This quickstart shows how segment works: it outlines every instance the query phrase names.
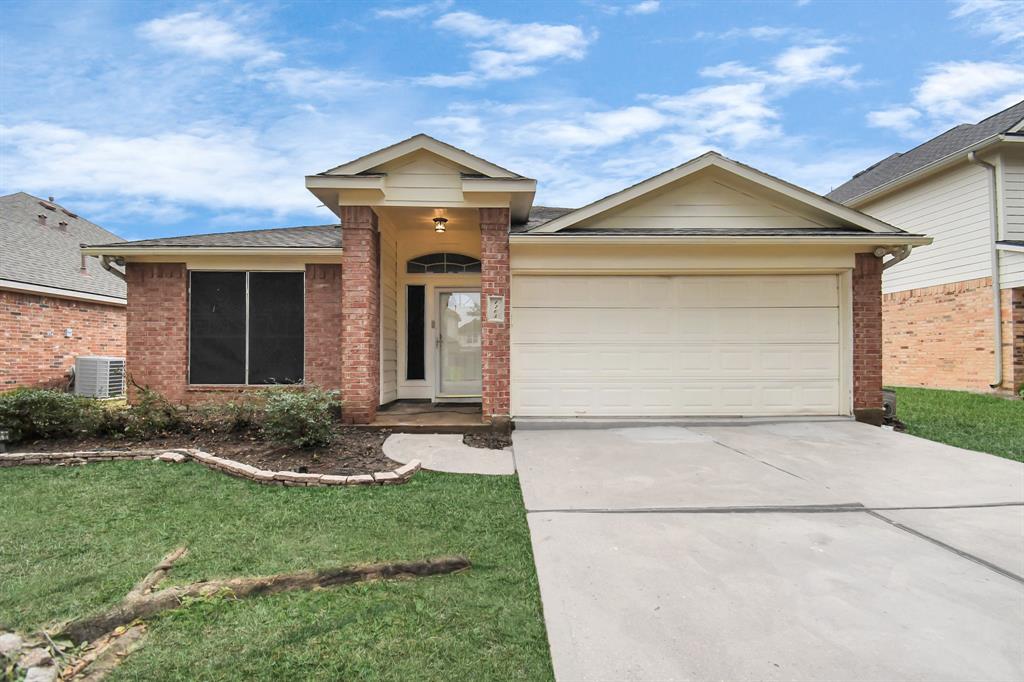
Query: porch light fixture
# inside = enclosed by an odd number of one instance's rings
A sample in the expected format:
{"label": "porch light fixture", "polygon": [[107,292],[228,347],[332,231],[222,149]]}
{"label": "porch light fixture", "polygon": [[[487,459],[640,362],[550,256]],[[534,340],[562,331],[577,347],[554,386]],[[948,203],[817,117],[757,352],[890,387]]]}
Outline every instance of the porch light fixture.
{"label": "porch light fixture", "polygon": [[435,217],[433,219],[435,232],[440,234],[446,232],[446,224],[448,221],[448,219],[444,217]]}

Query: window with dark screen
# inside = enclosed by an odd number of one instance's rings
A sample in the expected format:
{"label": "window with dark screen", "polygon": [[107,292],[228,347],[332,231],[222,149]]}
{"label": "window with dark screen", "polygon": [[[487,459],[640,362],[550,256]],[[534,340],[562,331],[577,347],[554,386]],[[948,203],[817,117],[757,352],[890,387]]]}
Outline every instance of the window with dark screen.
{"label": "window with dark screen", "polygon": [[302,382],[304,358],[304,274],[299,272],[190,272],[190,294],[189,383],[194,384],[290,384]]}

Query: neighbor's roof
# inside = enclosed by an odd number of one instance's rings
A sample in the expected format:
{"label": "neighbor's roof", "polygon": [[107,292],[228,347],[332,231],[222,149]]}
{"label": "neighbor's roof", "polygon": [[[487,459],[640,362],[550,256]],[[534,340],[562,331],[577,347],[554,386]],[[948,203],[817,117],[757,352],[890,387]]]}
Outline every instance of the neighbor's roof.
{"label": "neighbor's roof", "polygon": [[1024,119],[1024,100],[975,124],[961,124],[906,152],[893,154],[870,167],[856,174],[849,180],[826,195],[829,199],[845,203],[933,163],[949,157],[991,137],[1009,132]]}
{"label": "neighbor's roof", "polygon": [[276,249],[287,248],[342,248],[341,228],[338,224],[328,225],[273,228],[241,231],[192,235],[131,241],[123,241],[109,244],[97,243],[88,244],[90,248],[114,247],[123,248],[268,248]]}
{"label": "neighbor's roof", "polygon": [[[123,243],[119,237],[57,204],[22,192],[0,197],[0,280],[55,289],[122,299],[126,299],[126,285],[121,279],[104,270],[96,258],[86,258],[86,274],[81,272],[80,243],[101,242]],[[40,224],[39,215],[45,216],[46,224]]]}

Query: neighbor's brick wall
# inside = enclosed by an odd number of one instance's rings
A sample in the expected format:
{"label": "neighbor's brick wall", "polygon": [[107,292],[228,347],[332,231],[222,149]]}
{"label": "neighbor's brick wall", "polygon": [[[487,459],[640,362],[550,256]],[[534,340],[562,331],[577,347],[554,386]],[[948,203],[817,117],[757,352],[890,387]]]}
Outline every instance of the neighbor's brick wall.
{"label": "neighbor's brick wall", "polygon": [[379,239],[377,216],[369,206],[343,207],[341,220],[343,240],[341,299],[342,303],[341,348],[343,419],[349,423],[369,423],[375,418],[380,399],[380,362]]}
{"label": "neighbor's brick wall", "polygon": [[126,265],[128,288],[126,369],[129,377],[129,394],[134,398],[135,392],[132,382],[157,391],[173,402],[183,402],[187,400],[187,271],[184,263],[130,263]]}
{"label": "neighbor's brick wall", "polygon": [[[884,381],[890,385],[988,391],[994,375],[992,287],[990,278],[980,278],[943,285],[885,294],[883,298],[884,360]],[[1024,382],[1024,288],[1001,291],[1003,325],[1002,330],[1004,390],[1018,390]]]}
{"label": "neighbor's brick wall", "polygon": [[[75,357],[81,355],[102,355],[123,357],[125,353],[125,307],[2,290],[0,294],[0,391],[22,386],[35,387],[64,387],[67,382],[67,372],[74,364]],[[66,328],[72,328],[72,338],[64,337]]]}
{"label": "neighbor's brick wall", "polygon": [[317,385],[329,390],[338,390],[342,388],[342,281],[341,266],[332,264],[311,264],[306,267],[305,334],[305,382]]}
{"label": "neighbor's brick wall", "polygon": [[881,284],[882,260],[870,253],[861,253],[856,255],[855,267],[852,280],[853,344],[853,391],[854,413],[859,420],[875,423],[881,423],[882,393],[882,304]]}
{"label": "neighbor's brick wall", "polygon": [[[485,318],[482,323],[482,414],[485,419],[506,418],[510,415],[510,321],[511,311],[508,232],[510,217],[509,208],[485,208],[480,210],[481,252],[481,300]],[[494,322],[486,319],[487,299],[489,295],[505,296],[505,322]]]}

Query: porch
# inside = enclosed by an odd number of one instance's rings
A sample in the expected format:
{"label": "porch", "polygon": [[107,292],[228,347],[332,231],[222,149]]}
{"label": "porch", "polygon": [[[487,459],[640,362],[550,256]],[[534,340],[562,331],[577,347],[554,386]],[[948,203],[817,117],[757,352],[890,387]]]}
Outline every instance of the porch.
{"label": "porch", "polygon": [[456,403],[434,402],[427,400],[400,400],[380,407],[375,418],[367,427],[386,429],[399,433],[483,433],[491,430],[493,426],[483,421],[480,403]]}

